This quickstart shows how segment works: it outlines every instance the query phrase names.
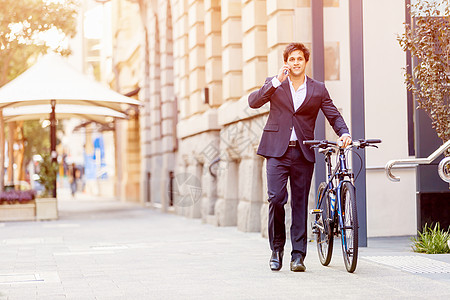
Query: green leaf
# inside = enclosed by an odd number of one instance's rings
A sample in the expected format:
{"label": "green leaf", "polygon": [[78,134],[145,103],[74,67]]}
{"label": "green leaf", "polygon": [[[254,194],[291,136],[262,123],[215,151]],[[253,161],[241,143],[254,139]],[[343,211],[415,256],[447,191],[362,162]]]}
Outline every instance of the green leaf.
{"label": "green leaf", "polygon": [[405,33],[398,36],[397,39],[401,48],[405,51],[410,51],[411,55],[416,58],[418,64],[413,67],[413,77],[409,74],[405,74],[405,83],[407,88],[411,91],[419,104],[419,108],[424,110],[431,119],[438,136],[445,142],[450,140],[450,135],[448,131],[450,119],[449,120],[450,108],[448,104],[450,91],[450,21],[450,0],[435,1],[419,0],[411,5],[411,15],[415,21],[415,28],[405,25]]}
{"label": "green leaf", "polygon": [[412,248],[414,252],[433,254],[450,253],[450,249],[448,246],[448,242],[450,239],[450,227],[447,232],[440,228],[440,224],[436,223],[433,228],[428,227],[426,223],[421,233],[419,230],[417,238],[414,237],[411,239],[413,242]]}

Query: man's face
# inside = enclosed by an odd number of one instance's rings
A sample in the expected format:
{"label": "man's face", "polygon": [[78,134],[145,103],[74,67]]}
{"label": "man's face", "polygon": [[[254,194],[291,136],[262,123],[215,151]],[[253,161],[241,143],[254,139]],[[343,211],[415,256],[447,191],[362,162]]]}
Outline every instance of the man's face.
{"label": "man's face", "polygon": [[294,76],[299,76],[305,74],[306,62],[303,52],[299,50],[295,50],[289,54],[287,61],[284,63],[289,66],[290,70],[290,74]]}

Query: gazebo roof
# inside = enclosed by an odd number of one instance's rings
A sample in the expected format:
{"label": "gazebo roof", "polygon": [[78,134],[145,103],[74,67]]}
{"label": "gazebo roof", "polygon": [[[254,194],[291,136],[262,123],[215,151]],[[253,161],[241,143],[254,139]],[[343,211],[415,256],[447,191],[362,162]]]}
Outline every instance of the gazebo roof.
{"label": "gazebo roof", "polygon": [[[76,105],[60,104],[55,107],[55,114],[57,119],[80,118],[90,120],[99,123],[109,123],[114,119],[112,118],[126,119],[127,115],[112,109],[103,107],[88,106]],[[37,105],[14,107],[8,107],[3,109],[3,118],[5,122],[40,119],[46,118],[48,119],[52,109],[50,104],[40,104],[42,105]]]}
{"label": "gazebo roof", "polygon": [[111,109],[124,114],[129,106],[140,106],[141,102],[137,100],[124,96],[79,72],[70,66],[63,57],[55,54],[48,54],[43,57],[35,64],[15,79],[0,88],[0,108],[36,105],[48,104],[52,100],[56,100],[56,108],[60,104],[80,105],[102,107]]}

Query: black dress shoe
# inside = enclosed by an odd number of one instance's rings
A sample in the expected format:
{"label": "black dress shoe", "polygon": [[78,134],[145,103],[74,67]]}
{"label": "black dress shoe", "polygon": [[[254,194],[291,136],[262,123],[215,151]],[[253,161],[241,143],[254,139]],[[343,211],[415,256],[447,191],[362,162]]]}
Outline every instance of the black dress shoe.
{"label": "black dress shoe", "polygon": [[282,267],[283,251],[273,251],[270,260],[269,264],[272,271],[279,271]]}
{"label": "black dress shoe", "polygon": [[296,272],[303,272],[307,269],[306,268],[303,261],[303,257],[298,257],[291,260],[290,267],[291,271]]}

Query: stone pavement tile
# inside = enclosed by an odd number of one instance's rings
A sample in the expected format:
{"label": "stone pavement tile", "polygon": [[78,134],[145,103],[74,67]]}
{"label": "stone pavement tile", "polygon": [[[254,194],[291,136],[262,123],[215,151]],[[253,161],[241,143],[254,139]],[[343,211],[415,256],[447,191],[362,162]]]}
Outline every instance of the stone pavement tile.
{"label": "stone pavement tile", "polygon": [[119,290],[116,284],[111,281],[97,280],[89,282],[89,286],[90,286],[92,290],[102,290],[115,291],[119,291]]}
{"label": "stone pavement tile", "polygon": [[107,289],[97,289],[99,290],[94,290],[93,293],[97,300],[98,299],[109,299],[114,298],[114,299],[118,298],[122,298],[122,300],[125,296],[125,295],[124,291],[111,290]]}
{"label": "stone pavement tile", "polygon": [[102,270],[98,270],[98,266],[94,267],[96,268],[83,270],[83,276],[86,278],[103,278],[106,276],[106,272]]}
{"label": "stone pavement tile", "polygon": [[60,276],[60,282],[65,286],[79,286],[80,284],[83,285],[87,285],[88,283],[84,277],[83,275],[72,275],[69,277]]}
{"label": "stone pavement tile", "polygon": [[35,299],[37,295],[36,289],[33,288],[29,286],[19,286],[21,287],[12,288],[5,292],[8,298],[9,299]]}
{"label": "stone pavement tile", "polygon": [[144,291],[147,289],[145,285],[142,282],[138,281],[131,281],[125,282],[121,281],[119,282],[115,281],[116,285],[117,285],[118,289],[128,291],[134,291],[132,290],[138,291],[142,290]]}
{"label": "stone pavement tile", "polygon": [[67,300],[68,299],[75,300],[79,300],[84,299],[82,300],[87,300],[91,299],[94,300],[96,299],[94,295],[95,294],[93,294],[89,292],[84,293],[82,292],[75,293],[69,292],[65,294]]}
{"label": "stone pavement tile", "polygon": [[48,292],[44,292],[40,293],[38,292],[36,296],[37,299],[65,299],[66,295],[65,296],[65,292],[59,292],[55,291],[55,292],[50,291]]}
{"label": "stone pavement tile", "polygon": [[[122,299],[138,300],[157,299],[162,297],[157,297],[157,292],[153,291],[126,291],[124,294]],[[166,299],[169,299],[169,296],[168,298],[166,294]]]}
{"label": "stone pavement tile", "polygon": [[83,279],[78,279],[80,280],[61,281],[61,284],[65,290],[80,290],[91,289],[89,282]]}
{"label": "stone pavement tile", "polygon": [[55,294],[51,294],[50,295],[46,295],[40,296],[39,294],[36,298],[36,300],[67,300],[66,295],[62,294],[63,295]]}
{"label": "stone pavement tile", "polygon": [[66,291],[64,290],[62,286],[61,287],[55,288],[50,288],[38,289],[36,293],[38,296],[51,295],[64,295]]}
{"label": "stone pavement tile", "polygon": [[70,279],[71,278],[82,278],[83,276],[82,271],[83,270],[79,269],[79,264],[78,266],[74,266],[71,268],[63,268],[59,265],[57,265],[58,269],[58,274],[60,278]]}
{"label": "stone pavement tile", "polygon": [[[140,298],[129,298],[125,295],[111,295],[105,294],[107,295],[96,295],[95,298],[97,300],[119,300],[130,299],[134,299],[138,300]],[[148,298],[141,298],[144,299],[152,299],[152,297],[150,295],[146,297]]]}
{"label": "stone pavement tile", "polygon": [[31,271],[36,270],[36,267],[35,263],[16,263],[14,266],[15,273],[16,272]]}

